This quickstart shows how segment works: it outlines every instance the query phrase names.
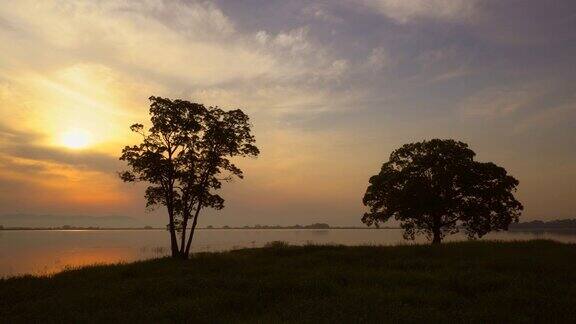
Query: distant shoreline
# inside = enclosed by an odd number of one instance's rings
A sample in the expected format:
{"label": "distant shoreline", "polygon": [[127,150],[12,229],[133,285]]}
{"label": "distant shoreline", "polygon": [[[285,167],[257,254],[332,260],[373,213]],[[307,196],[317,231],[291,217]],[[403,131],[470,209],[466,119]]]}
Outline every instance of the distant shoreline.
{"label": "distant shoreline", "polygon": [[[45,228],[15,227],[7,227],[3,228],[0,228],[0,231],[92,231],[115,230],[140,230],[144,231],[151,230],[166,230],[166,228],[160,227],[143,228],[139,227],[116,228],[98,227],[85,227],[87,228],[79,227],[67,228],[53,227]],[[373,229],[401,229],[398,227],[382,227],[378,228],[372,227],[340,227],[318,228],[306,228],[284,227],[263,227],[259,228],[251,227],[246,228],[244,227],[215,227],[209,228],[205,227],[203,228],[198,228],[195,230],[321,230],[356,229],[360,230]]]}
{"label": "distant shoreline", "polygon": [[[97,222],[96,217],[78,216],[85,223],[77,222],[75,217],[32,216],[22,215],[0,215],[0,231],[5,230],[87,230],[165,230],[167,226],[162,226],[146,225],[146,223],[109,223],[112,222],[132,220],[122,216],[117,216],[103,217],[107,221]],[[353,226],[332,226],[327,223],[321,223],[317,222],[306,225],[294,224],[296,225],[262,225],[258,224],[254,225],[230,226],[225,225],[219,226],[208,225],[204,227],[198,228],[199,230],[234,229],[258,230],[263,229],[311,229],[315,230],[330,229],[400,229],[400,226],[392,226],[368,227],[363,225]],[[546,231],[544,230],[562,231],[567,230],[576,231],[576,218],[569,218],[547,221],[537,220],[511,224],[509,228],[510,231]],[[39,222],[42,217],[48,217],[51,223],[35,223],[31,221]],[[22,216],[26,221],[18,220]]]}
{"label": "distant shoreline", "polygon": [[[166,228],[160,227],[143,228],[139,227],[113,228],[101,227],[89,227],[85,228],[81,227],[67,228],[52,227],[48,228],[13,227],[12,227],[7,227],[3,228],[0,228],[0,231],[153,231],[166,230]],[[205,228],[197,228],[197,230],[277,230],[353,230],[398,230],[402,228],[398,227],[382,227],[378,228],[372,227],[340,227],[318,228],[305,228],[283,227],[264,227],[260,228],[250,227],[217,227]],[[576,231],[576,227],[518,227],[516,228],[510,228],[508,232],[522,232],[545,231]]]}

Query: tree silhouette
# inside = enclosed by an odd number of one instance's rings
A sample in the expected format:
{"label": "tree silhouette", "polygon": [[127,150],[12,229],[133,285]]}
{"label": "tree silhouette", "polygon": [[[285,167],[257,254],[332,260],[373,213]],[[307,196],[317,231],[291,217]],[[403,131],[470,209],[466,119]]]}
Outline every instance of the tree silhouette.
{"label": "tree silhouette", "polygon": [[[252,134],[248,116],[240,110],[225,111],[217,107],[207,107],[203,105],[182,100],[173,100],[157,97],[151,97],[150,113],[152,125],[146,133],[142,124],[135,124],[130,127],[132,131],[142,136],[142,141],[139,145],[127,146],[123,149],[120,159],[127,162],[129,169],[120,173],[121,179],[126,182],[145,182],[149,184],[146,191],[147,208],[153,209],[159,206],[165,206],[168,213],[171,248],[172,256],[185,258],[189,255],[191,244],[202,208],[220,209],[224,207],[224,199],[215,192],[222,187],[223,182],[231,181],[234,177],[243,178],[243,172],[229,160],[238,156],[257,156],[259,152]],[[188,230],[188,225],[191,220],[193,225]]]}
{"label": "tree silhouette", "polygon": [[429,141],[407,144],[392,152],[389,161],[384,163],[379,174],[371,177],[363,201],[364,205],[369,207],[370,211],[364,214],[362,221],[369,226],[385,222],[392,218],[396,219],[404,230],[404,238],[413,240],[417,234],[424,234],[438,245],[445,236],[463,230],[469,238],[479,238],[491,231],[506,230],[511,222],[518,222],[523,206],[513,195],[519,182],[507,173],[505,169],[492,163],[482,163],[473,160],[475,154],[465,143],[452,140],[433,139]]}

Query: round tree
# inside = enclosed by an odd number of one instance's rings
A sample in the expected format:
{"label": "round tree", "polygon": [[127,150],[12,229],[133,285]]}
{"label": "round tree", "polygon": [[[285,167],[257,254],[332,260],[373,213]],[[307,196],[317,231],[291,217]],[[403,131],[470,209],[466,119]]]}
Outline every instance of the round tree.
{"label": "round tree", "polygon": [[404,231],[404,238],[413,240],[417,234],[424,234],[435,243],[440,243],[445,236],[462,230],[471,238],[479,238],[491,231],[507,230],[510,223],[517,222],[523,208],[522,204],[514,198],[514,193],[519,183],[515,178],[507,174],[505,169],[494,164],[474,161],[475,154],[465,143],[452,140],[433,139],[429,141],[407,144],[392,152],[389,161],[383,164],[380,173],[370,178],[368,187],[363,199],[363,204],[371,209],[363,215],[362,221],[369,226],[385,222],[392,218],[400,222],[401,227]]}

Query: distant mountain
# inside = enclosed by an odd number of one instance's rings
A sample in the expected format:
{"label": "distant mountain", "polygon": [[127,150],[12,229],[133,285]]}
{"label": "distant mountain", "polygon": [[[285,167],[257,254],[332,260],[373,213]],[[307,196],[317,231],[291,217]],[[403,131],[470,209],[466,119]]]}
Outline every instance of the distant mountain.
{"label": "distant mountain", "polygon": [[45,215],[23,214],[9,214],[5,215],[0,215],[0,225],[6,228],[9,227],[60,227],[68,225],[74,227],[104,227],[113,228],[136,227],[141,227],[145,225],[142,221],[131,217],[123,216],[97,216],[75,215]]}
{"label": "distant mountain", "polygon": [[511,224],[510,227],[512,229],[560,229],[567,228],[576,229],[576,219],[562,219],[564,220],[543,221],[537,220],[528,222],[524,222],[516,224]]}

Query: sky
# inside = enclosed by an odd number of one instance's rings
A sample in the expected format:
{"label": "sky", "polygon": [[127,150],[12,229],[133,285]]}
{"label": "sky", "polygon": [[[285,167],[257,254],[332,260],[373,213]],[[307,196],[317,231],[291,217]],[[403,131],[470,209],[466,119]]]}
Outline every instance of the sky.
{"label": "sky", "polygon": [[237,161],[247,177],[224,186],[225,210],[203,214],[200,225],[308,224],[321,221],[336,225],[361,225],[362,199],[370,176],[377,173],[392,151],[403,144],[433,138],[452,138],[466,142],[477,154],[477,160],[496,162],[520,181],[517,198],[526,206],[521,220],[576,218],[576,2],[569,0],[357,0],[306,1],[300,0],[134,1],[122,0],[36,1],[21,0],[0,2],[0,214],[126,215],[154,224],[166,224],[164,211],[146,212],[142,185],[123,184],[116,174],[125,166],[117,160],[124,145],[137,143],[128,126],[148,119],[149,95],[178,98],[229,109],[242,108],[250,117],[261,154],[258,158]]}

